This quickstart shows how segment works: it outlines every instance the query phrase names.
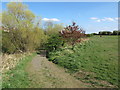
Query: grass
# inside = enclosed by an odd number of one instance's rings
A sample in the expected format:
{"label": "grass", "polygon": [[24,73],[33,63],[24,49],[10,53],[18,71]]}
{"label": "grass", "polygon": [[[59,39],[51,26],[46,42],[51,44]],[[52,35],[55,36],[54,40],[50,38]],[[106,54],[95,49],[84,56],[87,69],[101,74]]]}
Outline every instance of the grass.
{"label": "grass", "polygon": [[[108,86],[108,84],[114,85],[115,87],[118,86],[118,37],[116,36],[105,36],[101,37],[97,36],[92,36],[94,37],[90,37],[90,40],[80,44],[77,44],[74,49],[74,52],[68,47],[61,48],[61,49],[50,53],[50,57],[49,60],[54,62],[55,63],[68,69],[73,72],[74,72],[76,78],[85,82],[90,83],[93,85],[103,86]],[[102,81],[107,81],[105,82]]]}
{"label": "grass", "polygon": [[32,55],[27,56],[21,60],[21,61],[16,67],[9,71],[5,73],[3,77],[3,81],[2,88],[28,88],[30,83],[30,81],[29,81],[27,72],[25,72],[25,68],[27,63],[31,60],[32,60],[32,58],[37,54],[33,53]]}

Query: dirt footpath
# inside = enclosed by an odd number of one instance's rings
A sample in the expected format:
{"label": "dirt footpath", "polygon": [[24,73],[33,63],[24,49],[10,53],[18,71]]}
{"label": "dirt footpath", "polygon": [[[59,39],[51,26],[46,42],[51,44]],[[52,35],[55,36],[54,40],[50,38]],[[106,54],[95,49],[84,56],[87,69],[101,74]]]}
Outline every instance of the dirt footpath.
{"label": "dirt footpath", "polygon": [[27,71],[29,75],[29,79],[31,82],[30,88],[79,88],[86,87],[83,85],[85,84],[81,82],[73,77],[68,73],[66,73],[64,68],[58,66],[51,62],[47,60],[47,58],[42,55],[38,55],[36,56],[35,56],[31,62],[29,62],[26,68],[26,72]]}

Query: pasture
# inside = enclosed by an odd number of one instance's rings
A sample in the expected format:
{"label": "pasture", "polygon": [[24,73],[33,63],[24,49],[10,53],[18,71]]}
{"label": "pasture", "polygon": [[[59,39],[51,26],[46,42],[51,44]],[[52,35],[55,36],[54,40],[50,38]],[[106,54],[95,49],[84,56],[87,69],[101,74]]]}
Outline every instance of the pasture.
{"label": "pasture", "polygon": [[94,86],[104,86],[113,87],[118,85],[118,50],[118,36],[101,36],[103,37],[96,36],[92,36],[94,37],[90,37],[89,40],[83,43],[79,44],[76,45],[74,49],[74,53],[71,49],[70,46],[66,46],[65,48],[61,48],[61,49],[57,51],[51,52],[51,56],[49,59],[49,60],[54,62],[55,63],[68,69],[69,69],[70,73],[72,70],[73,75],[78,79],[84,82],[91,83],[93,87]]}

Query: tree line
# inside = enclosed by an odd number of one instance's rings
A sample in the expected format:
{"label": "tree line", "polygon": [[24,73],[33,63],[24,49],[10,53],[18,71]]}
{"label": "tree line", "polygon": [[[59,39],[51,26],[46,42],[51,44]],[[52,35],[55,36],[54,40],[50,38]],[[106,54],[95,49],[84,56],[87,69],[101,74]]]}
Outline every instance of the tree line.
{"label": "tree line", "polygon": [[[7,4],[7,8],[6,10],[2,12],[2,52],[5,53],[14,54],[12,53],[26,52],[30,52],[38,50],[43,49],[43,48],[47,50],[49,54],[50,51],[58,49],[58,47],[65,45],[63,44],[69,42],[74,48],[75,43],[79,41],[80,38],[84,37],[85,33],[82,29],[75,25],[77,23],[73,22],[73,25],[66,26],[65,29],[62,24],[54,24],[51,22],[46,22],[44,25],[44,29],[43,26],[41,23],[41,18],[37,17],[34,13],[29,10],[27,5],[24,4],[19,2],[15,3],[16,2],[12,2]],[[77,34],[77,38],[76,36]]]}
{"label": "tree line", "polygon": [[110,32],[112,31],[100,31],[97,33],[86,34],[87,37],[90,37],[94,35],[120,35],[120,31],[118,30],[113,30],[115,31]]}
{"label": "tree line", "polygon": [[109,31],[101,31],[100,30],[99,35],[120,35],[120,31],[114,30],[113,32]]}
{"label": "tree line", "polygon": [[120,31],[118,30],[113,30],[115,31],[110,32],[112,31],[99,31],[98,34],[96,33],[92,33],[93,35],[120,35]]}

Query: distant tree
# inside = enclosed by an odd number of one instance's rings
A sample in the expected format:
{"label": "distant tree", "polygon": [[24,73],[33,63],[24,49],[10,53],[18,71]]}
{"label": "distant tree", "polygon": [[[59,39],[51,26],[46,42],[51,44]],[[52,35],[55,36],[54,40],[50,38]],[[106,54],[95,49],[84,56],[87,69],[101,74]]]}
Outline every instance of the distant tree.
{"label": "distant tree", "polygon": [[72,25],[70,25],[66,27],[62,30],[61,29],[60,33],[64,40],[65,40],[71,44],[72,46],[72,50],[74,47],[74,46],[78,39],[83,38],[81,37],[85,37],[85,31],[81,28],[79,28],[78,24],[77,26],[75,22],[73,22]]}
{"label": "distant tree", "polygon": [[109,31],[101,31],[100,30],[99,35],[111,35],[113,33]]}
{"label": "distant tree", "polygon": [[118,30],[118,35],[120,35],[120,30]]}
{"label": "distant tree", "polygon": [[51,26],[46,27],[46,34],[49,36],[56,35],[54,34],[59,34],[59,31],[63,29],[64,28],[62,24],[54,24]]}
{"label": "distant tree", "polygon": [[96,33],[91,33],[91,34],[95,35],[99,35]]}
{"label": "distant tree", "polygon": [[120,35],[120,31],[118,30],[119,31],[115,30],[113,31],[113,35]]}
{"label": "distant tree", "polygon": [[108,31],[107,33],[108,35],[112,35],[112,32]]}
{"label": "distant tree", "polygon": [[99,35],[102,35],[102,32],[100,30]]}
{"label": "distant tree", "polygon": [[53,28],[54,24],[52,21],[46,21],[44,24],[44,28],[46,32],[47,30]]}

